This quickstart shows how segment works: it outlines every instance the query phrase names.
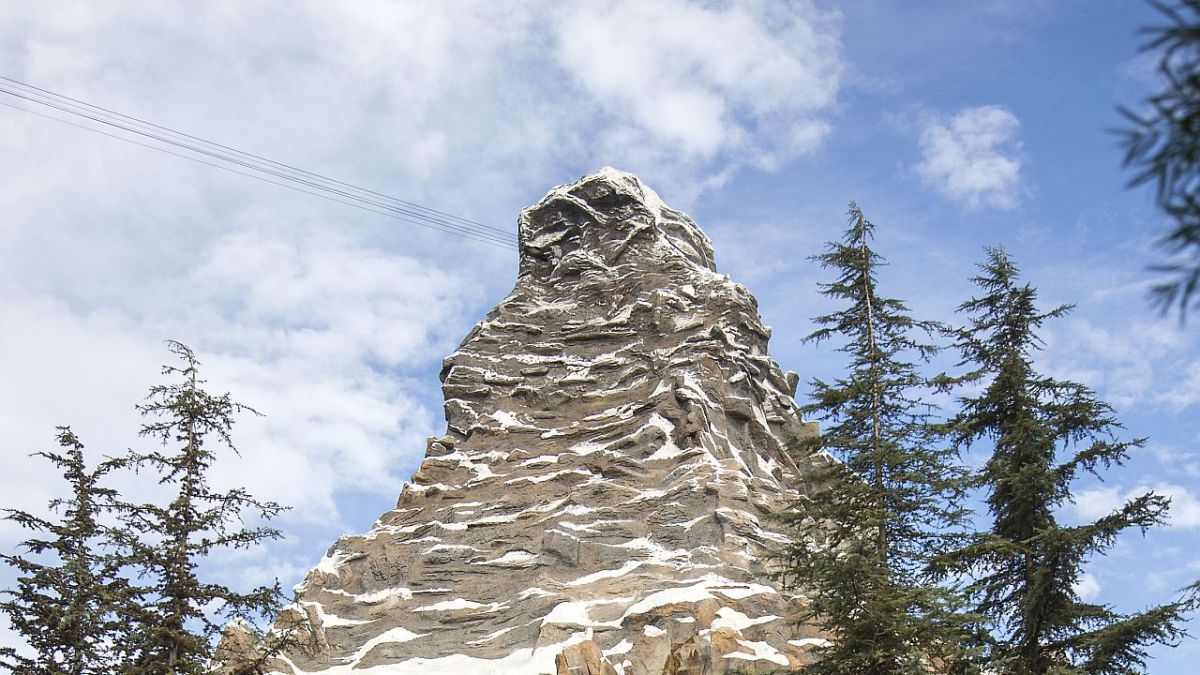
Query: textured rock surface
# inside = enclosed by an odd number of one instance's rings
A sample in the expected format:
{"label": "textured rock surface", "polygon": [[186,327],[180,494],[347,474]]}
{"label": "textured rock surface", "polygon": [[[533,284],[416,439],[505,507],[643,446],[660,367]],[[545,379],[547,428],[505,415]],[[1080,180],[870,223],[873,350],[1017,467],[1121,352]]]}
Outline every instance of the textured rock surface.
{"label": "textured rock surface", "polygon": [[516,286],[444,362],[442,377],[448,430],[443,438],[431,439],[422,464],[390,510],[366,534],[342,537],[304,581],[298,607],[315,622],[314,650],[290,652],[280,667],[298,673],[404,673],[692,675],[797,666],[818,638],[785,620],[800,600],[768,585],[755,555],[781,539],[764,516],[782,505],[806,473],[806,460],[788,456],[781,439],[806,431],[792,401],[796,377],[783,374],[767,353],[768,332],[747,289],[715,271],[711,243],[690,218],[669,208],[634,176],[606,169],[554,190],[520,215],[520,268]]}

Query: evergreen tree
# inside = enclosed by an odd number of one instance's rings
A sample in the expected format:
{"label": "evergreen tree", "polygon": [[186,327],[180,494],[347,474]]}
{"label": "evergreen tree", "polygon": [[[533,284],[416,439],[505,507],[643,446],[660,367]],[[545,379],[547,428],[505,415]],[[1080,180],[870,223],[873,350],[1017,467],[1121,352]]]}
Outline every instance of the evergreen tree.
{"label": "evergreen tree", "polygon": [[794,535],[778,559],[784,584],[803,589],[811,601],[803,615],[831,634],[833,642],[819,650],[821,660],[803,672],[829,674],[964,672],[969,664],[968,617],[957,612],[954,593],[930,581],[924,566],[951,539],[965,514],[957,504],[964,488],[964,473],[939,438],[930,408],[921,398],[932,388],[918,369],[937,349],[921,340],[940,330],[937,324],[913,319],[903,302],[878,294],[876,271],[885,261],[869,247],[875,228],[852,202],[845,237],[814,258],[836,274],[833,281],[820,285],[823,294],[844,304],[844,309],[813,319],[820,327],[806,339],[815,342],[844,341],[838,350],[850,358],[848,374],[831,382],[813,381],[813,402],[802,409],[825,423],[817,436],[796,440],[810,451],[832,454],[812,482],[818,487],[782,515]]}
{"label": "evergreen tree", "polygon": [[1175,224],[1160,240],[1160,245],[1173,259],[1154,268],[1173,276],[1152,289],[1152,298],[1164,312],[1177,304],[1182,318],[1190,306],[1200,305],[1200,146],[1200,0],[1179,0],[1168,3],[1149,0],[1167,18],[1167,24],[1143,29],[1150,38],[1142,50],[1158,52],[1158,73],[1163,84],[1161,90],[1150,96],[1140,110],[1121,109],[1133,127],[1124,130],[1125,166],[1135,171],[1130,185],[1155,184],[1157,204]]}
{"label": "evergreen tree", "polygon": [[983,386],[981,393],[960,399],[962,408],[951,424],[959,448],[985,440],[993,452],[979,476],[993,520],[991,530],[943,558],[944,568],[971,575],[979,612],[987,616],[996,632],[988,661],[991,672],[1023,675],[1132,673],[1145,666],[1146,646],[1173,642],[1184,634],[1180,626],[1185,603],[1175,602],[1124,615],[1106,606],[1082,601],[1074,590],[1085,560],[1110,548],[1119,533],[1132,527],[1143,531],[1162,520],[1169,502],[1152,492],[1133,499],[1097,521],[1078,526],[1060,525],[1055,512],[1071,500],[1070,484],[1077,476],[1122,464],[1130,450],[1142,446],[1144,439],[1118,440],[1115,433],[1120,427],[1111,408],[1082,385],[1037,374],[1031,359],[1041,345],[1037,332],[1046,320],[1063,316],[1072,308],[1066,305],[1044,312],[1036,308],[1036,289],[1020,282],[1018,270],[1003,249],[989,249],[980,275],[973,279],[983,294],[962,304],[959,310],[970,315],[969,325],[958,331],[957,344],[965,365],[973,369],[967,379]]}
{"label": "evergreen tree", "polygon": [[160,483],[174,489],[174,498],[168,505],[142,504],[130,507],[127,516],[131,530],[141,535],[125,541],[137,565],[147,601],[129,619],[132,627],[121,646],[129,658],[122,672],[132,675],[200,674],[208,672],[214,637],[221,631],[216,616],[210,613],[214,606],[224,618],[253,618],[273,615],[283,603],[278,583],[242,593],[200,577],[198,563],[212,552],[224,548],[247,548],[281,535],[276,529],[242,525],[245,512],[267,520],[284,510],[279,504],[254,498],[244,488],[221,492],[210,486],[208,473],[217,457],[212,446],[222,446],[236,452],[230,436],[234,413],[254,410],[232,401],[228,394],[214,395],[203,390],[194,353],[183,344],[172,341],[167,345],[183,361],[183,366],[164,366],[163,374],[178,378],[176,383],[152,387],[149,398],[138,410],[149,419],[139,435],[159,440],[165,449],[133,456],[135,466],[157,472]]}
{"label": "evergreen tree", "polygon": [[38,533],[20,546],[34,557],[0,554],[0,559],[15,568],[19,574],[15,590],[4,591],[9,599],[0,604],[0,609],[34,653],[33,659],[11,648],[0,649],[0,664],[16,672],[31,675],[63,675],[108,674],[114,672],[113,640],[122,631],[117,617],[133,601],[127,581],[118,575],[123,561],[108,547],[111,533],[102,522],[103,516],[112,510],[116,492],[99,484],[105,475],[123,465],[122,460],[107,460],[90,470],[85,460],[83,445],[67,426],[58,428],[59,452],[36,452],[60,469],[71,490],[71,497],[50,502],[51,511],[62,511],[62,520],[49,520],[19,510],[5,509],[6,518]]}

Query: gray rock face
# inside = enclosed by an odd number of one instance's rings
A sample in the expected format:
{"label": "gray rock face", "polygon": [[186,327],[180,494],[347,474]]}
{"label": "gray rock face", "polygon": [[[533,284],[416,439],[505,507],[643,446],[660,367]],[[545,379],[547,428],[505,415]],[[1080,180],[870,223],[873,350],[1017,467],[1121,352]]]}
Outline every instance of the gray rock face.
{"label": "gray rock face", "polygon": [[365,534],[341,537],[303,583],[298,606],[315,624],[314,649],[290,651],[278,666],[293,673],[690,675],[799,666],[819,637],[786,621],[801,599],[770,585],[756,556],[783,539],[766,517],[794,496],[812,460],[789,456],[782,439],[807,432],[794,406],[795,374],[783,374],[767,353],[768,334],[748,290],[715,271],[711,242],[688,216],[671,209],[633,175],[605,169],[558,188],[519,215],[520,269],[515,287],[444,362],[442,374],[448,433],[429,442],[425,459],[390,510]]}

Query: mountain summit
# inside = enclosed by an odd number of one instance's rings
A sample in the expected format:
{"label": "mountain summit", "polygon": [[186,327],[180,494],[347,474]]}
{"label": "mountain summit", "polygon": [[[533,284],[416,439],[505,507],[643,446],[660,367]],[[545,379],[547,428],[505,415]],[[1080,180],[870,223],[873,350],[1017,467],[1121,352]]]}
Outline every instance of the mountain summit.
{"label": "mountain summit", "polygon": [[784,540],[767,516],[795,497],[812,460],[790,456],[784,439],[807,432],[794,404],[796,374],[784,374],[767,353],[769,333],[748,290],[715,271],[711,241],[688,216],[665,205],[656,193],[631,174],[606,168],[554,189],[519,216],[520,266],[515,287],[444,361],[441,376],[448,432],[429,441],[424,460],[389,511],[365,534],[341,537],[299,587],[300,599],[288,612],[304,612],[316,627],[310,649],[290,651],[278,666],[293,673],[684,675],[799,666],[819,637],[787,621],[800,597],[781,591],[766,579],[759,555]]}

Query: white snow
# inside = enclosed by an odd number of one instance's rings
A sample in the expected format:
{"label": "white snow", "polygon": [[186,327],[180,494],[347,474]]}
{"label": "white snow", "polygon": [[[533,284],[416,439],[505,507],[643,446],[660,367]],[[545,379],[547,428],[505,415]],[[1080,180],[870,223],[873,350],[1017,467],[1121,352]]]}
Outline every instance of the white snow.
{"label": "white snow", "polygon": [[585,368],[578,370],[574,370],[569,372],[559,379],[559,384],[568,384],[589,383],[595,381],[595,377],[590,375],[589,369]]}
{"label": "white snow", "polygon": [[667,490],[661,489],[646,489],[640,491],[637,497],[630,501],[637,502],[648,500],[661,498],[667,494]]}
{"label": "white snow", "polygon": [[427,555],[434,552],[446,550],[467,550],[481,552],[484,550],[469,545],[447,544],[436,544],[422,551],[422,555]]}
{"label": "white snow", "polygon": [[516,629],[516,625],[511,627],[503,628],[476,640],[468,642],[469,645],[476,645],[488,642],[506,633]]}
{"label": "white snow", "polygon": [[422,493],[435,488],[443,492],[453,490],[455,487],[442,483],[432,484],[428,485],[424,485],[408,482],[403,484],[401,493],[406,492]]}
{"label": "white snow", "polygon": [[558,460],[557,456],[547,455],[542,455],[525,460],[520,463],[520,466],[535,466],[545,464],[555,464]]}
{"label": "white snow", "polygon": [[652,399],[664,393],[670,392],[673,386],[669,380],[661,379],[660,380],[655,389],[651,394],[649,398]]}
{"label": "white snow", "polygon": [[[569,500],[568,496],[557,500],[530,507],[521,511],[519,515],[530,513],[548,513],[553,512]],[[548,516],[540,519],[536,522],[542,522],[548,519]]]}
{"label": "white snow", "polygon": [[496,451],[469,456],[460,450],[452,453],[432,458],[427,458],[425,462],[456,462],[458,468],[468,469],[476,475],[468,481],[468,485],[482,481],[503,474],[496,474],[487,463],[477,460],[503,460],[508,454]]}
{"label": "white snow", "polygon": [[397,663],[355,669],[352,665],[341,665],[320,671],[303,671],[288,659],[284,659],[300,675],[429,675],[433,673],[477,673],[489,675],[529,675],[533,673],[555,673],[555,657],[564,649],[593,637],[589,630],[576,632],[564,641],[531,649],[521,649],[499,659],[486,659],[457,654],[432,659],[416,658]]}
{"label": "white snow", "polygon": [[572,474],[581,475],[589,477],[594,474],[584,469],[565,469],[550,473],[532,476],[523,476],[504,481],[506,485],[521,482],[540,483],[555,479],[561,476]]}
{"label": "white snow", "polygon": [[737,600],[760,594],[776,594],[777,590],[761,584],[733,582],[715,574],[708,574],[691,585],[655,592],[628,608],[622,618],[645,613],[661,606],[676,603],[693,603],[710,598],[716,598],[718,594]]}
{"label": "white snow", "polygon": [[334,550],[333,552],[323,556],[316,566],[315,569],[329,576],[339,576],[340,567],[354,555],[350,552],[341,550]]}
{"label": "white snow", "polygon": [[647,461],[666,459],[675,457],[685,452],[675,444],[672,437],[675,427],[671,422],[655,412],[650,417],[649,421],[642,429],[650,427],[655,427],[659,429],[664,433],[665,441],[663,445],[647,458]]}
{"label": "white snow", "polygon": [[491,603],[485,604],[461,598],[454,598],[456,599],[443,601],[429,605],[411,609],[415,612],[430,611],[451,611],[465,609],[481,609],[487,612],[493,612],[506,606],[506,603]]}
{"label": "white snow", "polygon": [[340,589],[322,589],[326,592],[350,597],[355,602],[361,604],[377,604],[385,601],[391,598],[396,597],[407,600],[413,598],[413,591],[407,588],[397,587],[361,594],[353,594]]}
{"label": "white snow", "polygon": [[720,407],[708,396],[701,382],[694,373],[686,371],[683,374],[683,388],[699,397],[709,408],[716,409]]}
{"label": "white snow", "polygon": [[780,665],[786,666],[790,663],[786,656],[782,654],[768,643],[759,641],[737,640],[738,645],[751,649],[754,654],[748,654],[741,652],[733,652],[726,654],[724,658],[748,660],[765,660]]}
{"label": "white snow", "polygon": [[632,650],[633,644],[625,639],[623,639],[611,648],[602,652],[605,657],[625,654]]}
{"label": "white snow", "polygon": [[541,625],[554,624],[560,624],[586,626],[606,626],[619,627],[621,621],[599,622],[589,618],[589,609],[594,606],[625,603],[633,599],[628,597],[620,597],[607,599],[567,601],[556,604],[548,614],[541,621]]}
{"label": "white snow", "polygon": [[755,625],[772,621],[779,619],[780,617],[774,615],[770,615],[756,618],[752,618],[743,613],[728,607],[721,607],[717,612],[711,627],[714,630],[719,628],[726,627],[740,631]]}
{"label": "white snow", "polygon": [[598,528],[602,528],[608,525],[628,523],[633,521],[626,519],[602,519],[585,524],[580,524],[569,521],[560,521],[557,526],[565,527],[574,531],[593,533],[599,533]]}
{"label": "white snow", "polygon": [[648,461],[654,461],[668,459],[676,457],[686,452],[677,446],[669,437],[665,444],[645,459]]}
{"label": "white snow", "polygon": [[821,638],[803,638],[801,639],[789,640],[788,644],[799,647],[815,646],[822,647],[828,646],[831,644],[829,640]]}
{"label": "white snow", "polygon": [[619,548],[629,548],[644,552],[646,557],[657,563],[661,563],[685,560],[691,556],[687,549],[668,549],[646,537],[639,537],[623,543],[611,546]]}
{"label": "white snow", "polygon": [[[373,622],[369,620],[358,620],[344,619],[332,614],[326,613],[321,603],[313,601],[303,601],[289,606],[303,612],[304,608],[312,608],[315,612],[317,616],[317,621],[320,626],[327,628],[360,625]],[[234,623],[240,622],[244,623],[244,620],[240,618],[235,618]]]}
{"label": "white snow", "polygon": [[568,449],[568,451],[575,454],[584,456],[592,454],[596,452],[606,450],[609,444],[605,443],[599,443],[591,441],[584,441],[572,445]]}
{"label": "white snow", "polygon": [[502,430],[508,431],[512,429],[534,430],[538,428],[520,420],[513,412],[503,410],[499,410],[491,413],[492,418],[496,420]]}
{"label": "white snow", "polygon": [[599,421],[612,418],[625,419],[632,417],[634,409],[639,407],[640,403],[626,404],[621,406],[608,408],[598,413],[586,416],[581,420],[587,422]]}
{"label": "white snow", "polygon": [[515,550],[507,552],[501,556],[491,560],[474,563],[481,565],[509,565],[518,564],[535,560],[538,556],[528,551],[522,550]]}
{"label": "white snow", "polygon": [[356,664],[363,658],[376,646],[380,644],[391,643],[400,643],[410,641],[417,638],[423,637],[428,634],[416,634],[401,627],[395,627],[369,640],[361,646],[355,654],[345,659],[351,663]]}
{"label": "white snow", "polygon": [[374,622],[371,620],[360,620],[346,619],[335,615],[322,612],[321,621],[320,623],[322,627],[327,628],[361,625]]}
{"label": "white snow", "polygon": [[590,584],[603,579],[608,579],[622,576],[641,566],[644,561],[632,560],[626,562],[620,567],[615,569],[603,570],[590,574],[584,576],[567,583],[567,585],[572,587]]}

